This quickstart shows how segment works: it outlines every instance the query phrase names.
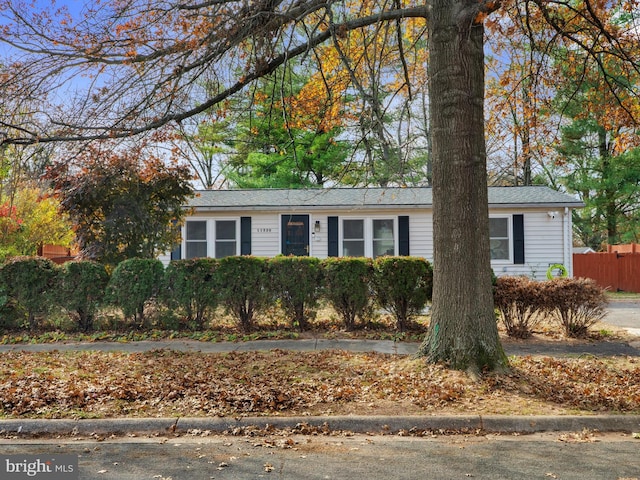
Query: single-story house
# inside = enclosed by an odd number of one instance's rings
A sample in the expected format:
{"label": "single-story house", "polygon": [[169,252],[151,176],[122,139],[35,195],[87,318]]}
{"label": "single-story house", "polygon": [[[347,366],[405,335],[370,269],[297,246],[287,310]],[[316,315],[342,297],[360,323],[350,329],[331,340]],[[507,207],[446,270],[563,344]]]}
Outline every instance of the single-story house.
{"label": "single-story house", "polygon": [[[252,254],[256,256],[272,257],[279,254],[308,255],[323,258],[334,256],[352,256],[409,255],[433,259],[432,212],[432,189],[425,187],[409,188],[357,188],[222,190],[199,191],[189,204],[191,212],[182,228],[182,242],[174,251],[161,257],[165,265],[172,259]],[[490,244],[493,269],[497,275],[524,275],[544,279],[549,265],[562,264],[572,273],[572,231],[571,210],[584,206],[578,199],[543,186],[527,187],[489,187]]]}

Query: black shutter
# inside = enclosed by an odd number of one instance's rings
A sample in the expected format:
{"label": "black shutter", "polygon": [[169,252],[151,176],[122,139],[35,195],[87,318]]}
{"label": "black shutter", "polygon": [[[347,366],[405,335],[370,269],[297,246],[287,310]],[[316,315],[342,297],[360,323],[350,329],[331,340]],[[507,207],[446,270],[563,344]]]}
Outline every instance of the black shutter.
{"label": "black shutter", "polygon": [[240,240],[241,248],[240,255],[251,255],[252,248],[251,241],[251,217],[241,217]]}
{"label": "black shutter", "polygon": [[410,256],[409,230],[409,216],[398,216],[398,234],[399,238],[398,253],[401,256]]}
{"label": "black shutter", "polygon": [[514,264],[525,264],[525,252],[524,229],[524,225],[523,214],[517,214],[512,216],[513,226],[513,238],[514,260]]}
{"label": "black shutter", "polygon": [[[170,260],[180,260],[182,257],[181,240],[180,243],[175,244],[173,250],[170,255]],[[176,220],[172,220],[173,226],[180,236],[181,236],[181,227],[178,225]]]}
{"label": "black shutter", "polygon": [[339,257],[338,248],[339,241],[338,236],[338,217],[328,217],[328,257]]}

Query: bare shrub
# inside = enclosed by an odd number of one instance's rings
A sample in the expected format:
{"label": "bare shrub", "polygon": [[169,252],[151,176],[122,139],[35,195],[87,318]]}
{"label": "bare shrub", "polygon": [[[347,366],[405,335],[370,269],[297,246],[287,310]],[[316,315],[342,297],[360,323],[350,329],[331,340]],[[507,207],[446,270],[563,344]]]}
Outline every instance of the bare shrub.
{"label": "bare shrub", "polygon": [[602,320],[606,313],[607,299],[603,290],[592,279],[578,278],[558,278],[544,283],[544,290],[549,312],[553,319],[558,322],[567,337],[577,338],[586,336],[590,327]]}
{"label": "bare shrub", "polygon": [[494,291],[494,303],[499,312],[501,320],[509,336],[517,338],[527,338],[532,335],[532,331],[542,318],[545,308],[545,304],[540,283],[525,277],[517,277],[505,276],[497,279]]}

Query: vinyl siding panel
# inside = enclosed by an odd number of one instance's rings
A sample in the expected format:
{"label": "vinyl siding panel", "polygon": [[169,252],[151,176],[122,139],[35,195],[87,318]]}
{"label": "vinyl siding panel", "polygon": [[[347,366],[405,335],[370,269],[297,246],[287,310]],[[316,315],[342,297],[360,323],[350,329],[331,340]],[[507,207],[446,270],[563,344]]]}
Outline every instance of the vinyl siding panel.
{"label": "vinyl siding panel", "polygon": [[259,213],[251,215],[252,219],[252,255],[263,257],[274,257],[281,253],[280,246],[280,215],[271,213]]}
{"label": "vinyl siding panel", "polygon": [[[433,223],[431,211],[421,210],[423,211],[409,212],[409,234],[411,249],[411,255],[424,258],[431,262],[433,259]],[[408,213],[405,210],[404,214]]]}
{"label": "vinyl siding panel", "polygon": [[547,210],[493,210],[489,214],[501,215],[524,214],[524,221],[525,263],[520,265],[494,261],[492,266],[496,275],[522,275],[540,280],[546,279],[546,272],[551,264],[562,263],[564,257],[563,246],[565,240],[563,226],[563,211],[556,218],[552,218],[547,214]]}
{"label": "vinyl siding panel", "polygon": [[[310,243],[310,255],[322,259],[327,258],[328,254],[328,221],[329,213],[322,213],[314,213],[310,215],[310,226],[311,230]],[[314,226],[316,221],[320,221],[320,232],[316,233],[314,231]]]}

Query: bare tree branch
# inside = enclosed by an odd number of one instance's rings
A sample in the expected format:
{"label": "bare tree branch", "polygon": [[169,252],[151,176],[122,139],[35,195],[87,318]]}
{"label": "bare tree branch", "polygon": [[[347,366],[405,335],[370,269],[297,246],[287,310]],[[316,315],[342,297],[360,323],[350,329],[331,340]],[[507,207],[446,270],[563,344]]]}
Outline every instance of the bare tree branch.
{"label": "bare tree branch", "polygon": [[[25,40],[18,39],[19,29],[2,40],[21,54],[13,64],[0,66],[0,74],[6,81],[0,87],[0,97],[20,92],[22,98],[29,97],[44,105],[43,95],[74,82],[78,74],[87,77],[94,83],[80,96],[70,92],[58,110],[41,108],[40,123],[17,125],[7,120],[0,109],[0,123],[7,131],[0,142],[7,144],[24,144],[111,139],[128,137],[155,130],[172,122],[179,122],[202,113],[239,92],[255,80],[274,71],[290,59],[303,55],[330,39],[331,31],[324,24],[326,17],[319,12],[331,10],[333,1],[299,0],[292,3],[281,0],[265,0],[247,3],[238,8],[238,2],[214,0],[196,5],[178,4],[172,9],[146,14],[155,22],[172,22],[173,36],[155,41],[149,36],[156,26],[140,27],[142,37],[137,44],[130,38],[118,38],[119,29],[137,12],[119,13],[109,22],[116,32],[103,38],[85,35],[86,45],[71,37],[82,32],[75,27],[62,30],[60,42],[54,34],[38,34],[43,21],[29,20],[15,6],[9,5],[8,9],[29,34]],[[346,32],[378,23],[428,15],[426,6],[383,11],[365,17],[345,19],[335,26]],[[201,35],[181,35],[178,28],[188,28],[209,28]],[[299,25],[307,25],[315,20],[308,38],[301,38]],[[204,83],[218,85],[218,90],[204,96]],[[273,40],[288,36],[289,42]],[[291,46],[276,50],[288,42]]]}

